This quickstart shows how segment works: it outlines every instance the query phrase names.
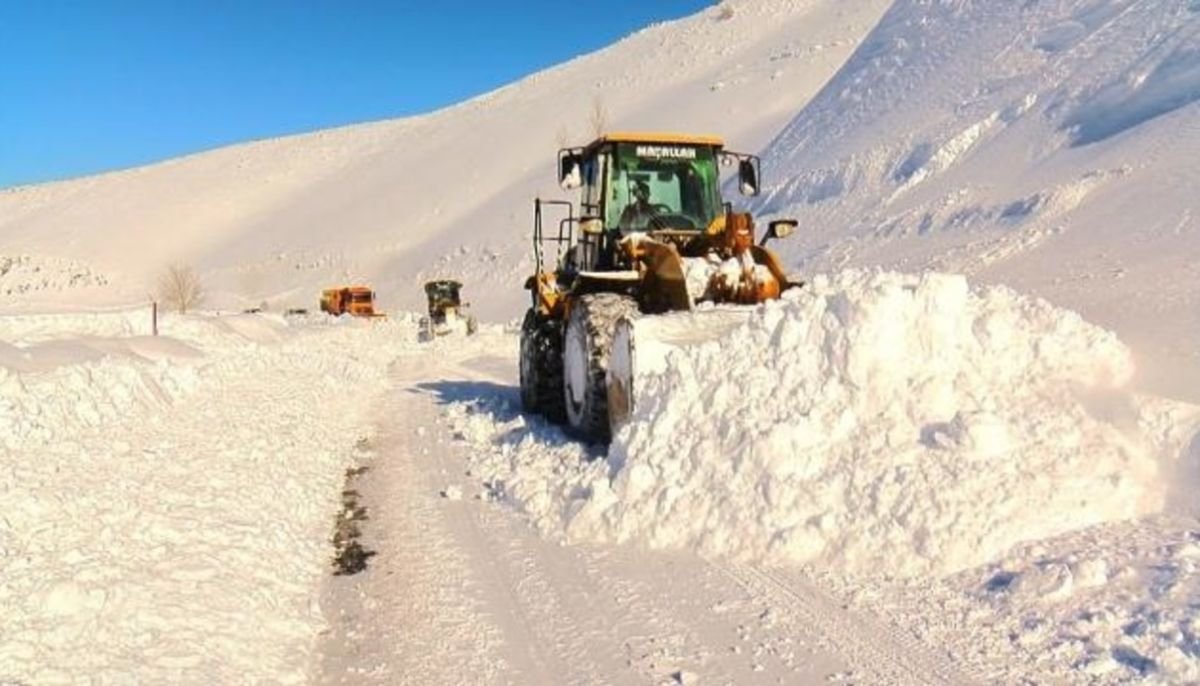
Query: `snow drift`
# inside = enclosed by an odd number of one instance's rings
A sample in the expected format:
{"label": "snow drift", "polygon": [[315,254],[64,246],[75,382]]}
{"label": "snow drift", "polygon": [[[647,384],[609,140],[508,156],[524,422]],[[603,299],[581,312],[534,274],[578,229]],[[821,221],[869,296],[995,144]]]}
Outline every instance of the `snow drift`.
{"label": "snow drift", "polygon": [[944,574],[990,562],[1016,543],[1160,510],[1166,497],[1159,478],[1160,463],[1172,466],[1184,448],[1187,407],[1139,398],[1127,389],[1134,367],[1130,352],[1115,336],[1072,313],[999,287],[971,290],[962,276],[852,272],[817,279],[784,302],[771,303],[725,339],[674,351],[665,370],[646,379],[630,423],[619,432],[604,461],[571,469],[568,456],[554,466],[558,474],[527,462],[492,461],[494,480],[544,527],[563,531],[571,538],[626,542],[759,560],[815,564],[853,573]]}
{"label": "snow drift", "polygon": [[161,337],[135,335],[148,322],[143,311],[0,318],[0,359],[0,635],[0,682],[71,683],[79,681],[175,683],[185,681],[303,683],[314,636],[324,625],[316,595],[330,556],[328,538],[347,464],[364,454],[354,444],[371,433],[368,398],[384,390],[387,365],[417,333],[411,322],[291,321],[266,315],[163,317]]}

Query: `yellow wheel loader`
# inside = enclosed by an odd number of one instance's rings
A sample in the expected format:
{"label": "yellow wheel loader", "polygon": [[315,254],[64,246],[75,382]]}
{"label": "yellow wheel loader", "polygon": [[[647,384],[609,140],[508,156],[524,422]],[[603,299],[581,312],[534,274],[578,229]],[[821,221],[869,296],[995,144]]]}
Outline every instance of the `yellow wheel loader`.
{"label": "yellow wheel loader", "polygon": [[[584,441],[605,442],[633,410],[638,375],[660,368],[667,349],[677,344],[716,335],[743,321],[756,304],[779,297],[782,291],[802,284],[785,273],[777,256],[764,246],[769,239],[787,237],[796,227],[795,220],[772,220],[756,244],[752,216],[736,212],[721,196],[720,165],[736,165],[738,189],[746,196],[759,192],[760,162],[756,156],[728,151],[718,137],[647,133],[609,133],[582,147],[559,150],[559,184],[565,189],[580,189],[580,202],[534,200],[534,248],[536,272],[525,281],[533,302],[522,323],[520,353],[521,400],[525,411],[541,413]],[[558,225],[547,227],[552,212]]]}

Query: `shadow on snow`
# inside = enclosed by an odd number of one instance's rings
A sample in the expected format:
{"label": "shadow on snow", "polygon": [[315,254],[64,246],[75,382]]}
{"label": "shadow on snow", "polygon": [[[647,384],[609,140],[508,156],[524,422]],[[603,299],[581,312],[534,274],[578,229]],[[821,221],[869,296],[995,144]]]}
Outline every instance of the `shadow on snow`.
{"label": "shadow on snow", "polygon": [[522,411],[518,387],[489,381],[443,380],[419,383],[412,392],[430,393],[440,405],[464,404],[470,414],[485,416],[497,429],[491,440],[497,446],[518,444],[528,440],[547,447],[572,447],[581,451],[581,457],[590,460],[605,457],[606,451],[605,446],[590,446],[575,440],[569,436],[558,426],[548,421],[539,415]]}

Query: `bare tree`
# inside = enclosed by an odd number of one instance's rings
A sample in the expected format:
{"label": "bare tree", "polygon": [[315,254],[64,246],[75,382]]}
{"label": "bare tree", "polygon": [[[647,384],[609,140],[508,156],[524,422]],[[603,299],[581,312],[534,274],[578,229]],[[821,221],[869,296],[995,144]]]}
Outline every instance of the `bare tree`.
{"label": "bare tree", "polygon": [[193,268],[179,264],[169,266],[159,277],[157,285],[157,295],[166,305],[175,309],[180,313],[184,313],[200,304],[203,300],[205,295],[199,277]]}
{"label": "bare tree", "polygon": [[598,138],[605,133],[609,124],[609,114],[602,97],[598,94],[593,101],[589,117],[589,122],[594,138]]}

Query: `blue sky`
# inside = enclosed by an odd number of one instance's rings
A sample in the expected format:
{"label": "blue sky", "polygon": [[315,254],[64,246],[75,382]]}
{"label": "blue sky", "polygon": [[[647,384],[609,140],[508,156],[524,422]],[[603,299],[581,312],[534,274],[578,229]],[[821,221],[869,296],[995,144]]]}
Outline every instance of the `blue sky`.
{"label": "blue sky", "polygon": [[682,17],[714,4],[714,0],[657,0],[610,2],[421,0],[0,0],[0,188],[128,167],[241,141],[425,112],[492,89],[540,69],[599,48],[652,22]]}

